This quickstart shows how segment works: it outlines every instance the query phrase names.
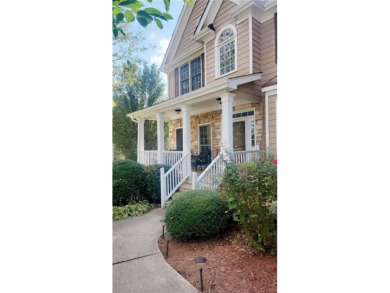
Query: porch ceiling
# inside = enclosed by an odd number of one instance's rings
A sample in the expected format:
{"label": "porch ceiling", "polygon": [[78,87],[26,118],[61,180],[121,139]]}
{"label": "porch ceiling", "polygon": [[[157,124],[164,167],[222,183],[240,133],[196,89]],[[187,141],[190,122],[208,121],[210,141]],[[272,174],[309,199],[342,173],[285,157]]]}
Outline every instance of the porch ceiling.
{"label": "porch ceiling", "polygon": [[[164,118],[165,121],[169,121],[175,119],[182,118],[182,113],[178,114],[174,111],[184,105],[191,105],[191,115],[194,115],[219,110],[222,108],[220,104],[216,99],[222,94],[228,92],[234,92],[237,88],[237,86],[257,80],[261,78],[260,73],[237,77],[235,78],[222,80],[213,82],[202,88],[184,95],[160,103],[148,108],[128,114],[127,116],[133,119],[141,118],[148,120],[156,120],[156,114],[163,112],[165,113]],[[252,95],[240,95],[235,97],[233,102],[233,106],[254,102],[258,102]]]}

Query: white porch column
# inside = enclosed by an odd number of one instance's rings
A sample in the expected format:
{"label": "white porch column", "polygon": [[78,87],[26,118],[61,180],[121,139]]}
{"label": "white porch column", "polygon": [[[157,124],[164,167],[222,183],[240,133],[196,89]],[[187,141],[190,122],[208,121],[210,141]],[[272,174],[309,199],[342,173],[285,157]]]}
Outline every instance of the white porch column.
{"label": "white porch column", "polygon": [[163,164],[163,156],[162,152],[164,151],[164,114],[166,113],[158,113],[156,114],[157,118],[157,146],[158,158],[158,162],[159,164]]}
{"label": "white porch column", "polygon": [[137,150],[138,150],[137,155],[137,162],[143,164],[144,164],[144,125],[145,119],[138,118],[138,134],[137,145],[138,143]]}
{"label": "white porch column", "polygon": [[269,94],[267,91],[265,94],[265,120],[266,144],[266,153],[268,157],[269,151],[269,144],[270,146],[269,139],[269,108],[268,104],[269,100]]}
{"label": "white porch column", "polygon": [[[191,106],[189,105],[183,105],[181,108],[183,123],[183,156],[189,154],[191,154],[191,121],[190,116]],[[191,174],[191,157],[189,156],[187,163],[188,174]]]}
{"label": "white porch column", "polygon": [[235,94],[230,93],[226,93],[221,95],[222,108],[221,127],[221,153],[233,152],[233,120],[232,116],[233,112],[233,101]]}

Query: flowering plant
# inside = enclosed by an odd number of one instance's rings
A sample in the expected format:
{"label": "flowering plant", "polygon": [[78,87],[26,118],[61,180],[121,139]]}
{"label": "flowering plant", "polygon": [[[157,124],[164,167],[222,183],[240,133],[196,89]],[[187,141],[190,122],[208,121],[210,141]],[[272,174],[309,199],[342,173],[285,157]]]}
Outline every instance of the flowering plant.
{"label": "flowering plant", "polygon": [[233,219],[241,225],[242,232],[248,235],[247,243],[260,251],[264,251],[272,253],[276,251],[276,231],[277,226],[276,221],[276,211],[273,202],[277,202],[277,165],[273,160],[265,158],[264,160],[257,159],[255,162],[239,164],[238,165],[230,161],[226,162],[226,166],[222,188],[222,197],[227,203],[229,208],[233,214]]}

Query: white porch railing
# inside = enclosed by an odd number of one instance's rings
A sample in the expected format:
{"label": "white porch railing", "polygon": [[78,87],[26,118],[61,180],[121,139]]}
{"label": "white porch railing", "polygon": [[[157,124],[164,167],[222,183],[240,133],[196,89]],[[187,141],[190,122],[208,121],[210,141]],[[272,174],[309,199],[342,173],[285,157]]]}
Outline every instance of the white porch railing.
{"label": "white porch railing", "polygon": [[223,171],[225,167],[222,159],[222,155],[218,155],[209,165],[199,177],[198,179],[197,176],[197,172],[193,172],[192,185],[193,183],[193,189],[217,189],[219,185],[220,185],[222,181]]}
{"label": "white porch railing", "polygon": [[[139,152],[140,158],[139,163],[146,165],[151,165],[158,164],[158,151],[154,150],[150,151],[141,151]],[[163,164],[171,166],[175,165],[182,157],[183,153],[182,151],[164,151],[162,152],[163,160]]]}
{"label": "white porch railing", "polygon": [[161,192],[161,207],[165,209],[165,203],[188,177],[190,176],[191,168],[190,153],[184,156],[172,166],[172,168],[165,173],[164,168],[160,168]]}
{"label": "white porch railing", "polygon": [[239,151],[233,152],[233,159],[237,164],[242,163],[252,162],[257,161],[260,157],[260,152],[259,150],[255,150],[253,151]]}
{"label": "white porch railing", "polygon": [[164,151],[162,152],[163,156],[163,164],[171,166],[175,165],[182,157],[183,156],[183,152],[181,151]]}
{"label": "white porch railing", "polygon": [[139,151],[139,154],[140,158],[139,163],[146,165],[151,165],[158,164],[158,152],[154,150],[150,151]]}
{"label": "white porch railing", "polygon": [[[199,177],[197,177],[197,173],[193,171],[192,180],[192,185],[193,189],[217,189],[222,182],[225,165],[223,159],[222,155],[218,155],[209,165]],[[240,151],[234,152],[230,159],[237,164],[257,161],[261,156],[260,151],[257,150],[253,151]]]}

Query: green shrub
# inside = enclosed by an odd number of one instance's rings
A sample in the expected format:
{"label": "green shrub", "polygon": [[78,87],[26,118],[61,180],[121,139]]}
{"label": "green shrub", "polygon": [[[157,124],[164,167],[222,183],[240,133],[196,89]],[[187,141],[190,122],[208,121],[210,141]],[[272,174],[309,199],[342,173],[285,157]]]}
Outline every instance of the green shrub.
{"label": "green shrub", "polygon": [[222,197],[228,204],[229,209],[233,212],[233,219],[240,223],[242,231],[248,235],[248,244],[260,251],[270,252],[271,254],[276,252],[277,230],[277,214],[276,210],[277,192],[277,165],[270,161],[259,161],[255,163],[234,165],[236,164],[227,163],[222,186]]}
{"label": "green shrub", "polygon": [[184,192],[173,199],[168,208],[167,206],[165,220],[166,218],[167,231],[174,232],[174,237],[183,240],[187,240],[195,238],[204,238],[216,235],[226,229],[229,216],[227,214],[227,209],[224,203],[221,201],[219,193],[213,190],[193,190],[191,191]]}
{"label": "green shrub", "polygon": [[160,176],[160,168],[164,168],[165,172],[167,172],[171,167],[167,165],[148,165],[150,166],[145,166],[144,169],[146,177],[146,185],[147,183],[146,189],[149,201],[155,203],[161,203],[161,197]]}
{"label": "green shrub", "polygon": [[149,204],[148,201],[143,201],[139,202],[133,202],[130,204],[126,205],[122,207],[113,206],[113,220],[118,220],[127,218],[129,216],[136,216],[141,215],[147,212],[151,209]]}
{"label": "green shrub", "polygon": [[113,161],[113,206],[122,206],[127,204],[133,201],[139,201],[148,199],[146,188],[147,187],[145,177],[144,169],[142,165],[136,162],[129,160],[123,160],[119,161]]}
{"label": "green shrub", "polygon": [[237,164],[238,169],[243,172],[249,173],[254,172],[257,166],[256,162],[250,162],[248,163],[243,163]]}

